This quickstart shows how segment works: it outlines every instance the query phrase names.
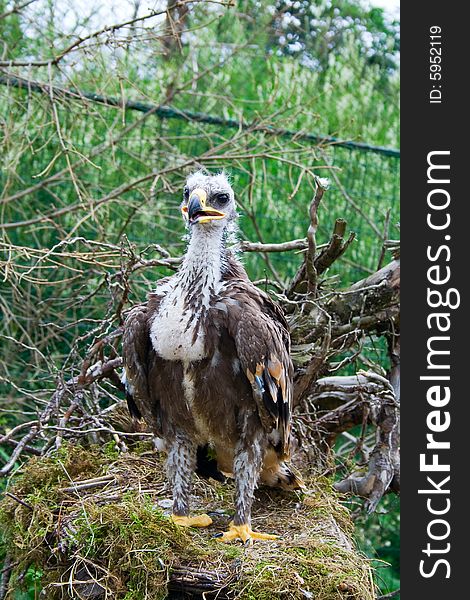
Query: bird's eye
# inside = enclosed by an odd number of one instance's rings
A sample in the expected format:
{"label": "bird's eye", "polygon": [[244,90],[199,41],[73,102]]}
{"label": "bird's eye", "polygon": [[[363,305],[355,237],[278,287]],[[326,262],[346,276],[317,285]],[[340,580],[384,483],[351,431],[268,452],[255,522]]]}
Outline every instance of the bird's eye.
{"label": "bird's eye", "polygon": [[187,200],[189,199],[189,187],[187,186],[185,186],[183,192],[184,199]]}
{"label": "bird's eye", "polygon": [[230,198],[229,194],[225,193],[220,193],[216,195],[215,198],[219,205],[224,205],[228,203],[230,199]]}

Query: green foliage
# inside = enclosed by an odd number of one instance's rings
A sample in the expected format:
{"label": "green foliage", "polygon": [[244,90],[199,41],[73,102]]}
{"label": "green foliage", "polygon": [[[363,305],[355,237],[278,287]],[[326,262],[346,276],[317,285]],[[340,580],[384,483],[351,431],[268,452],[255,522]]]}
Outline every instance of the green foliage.
{"label": "green foliage", "polygon": [[329,69],[333,61],[350,59],[351,52],[357,48],[362,63],[367,66],[377,63],[386,74],[381,83],[387,86],[387,76],[397,68],[397,54],[399,47],[399,36],[398,23],[389,17],[380,9],[347,0],[332,1],[324,0],[313,4],[306,0],[295,2],[291,0],[278,0],[271,10],[270,37],[274,48],[289,56],[297,56],[305,64],[314,67],[324,73]]}
{"label": "green foliage", "polygon": [[396,497],[388,496],[382,500],[377,512],[370,516],[360,515],[356,523],[356,539],[359,547],[365,554],[371,558],[373,566],[376,570],[376,579],[383,594],[394,591],[400,587],[400,503]]}
{"label": "green foliage", "polygon": [[10,12],[12,7],[8,0],[0,0],[0,15],[11,13],[6,17],[0,19],[0,38],[2,46],[2,54],[8,49],[8,58],[13,60],[20,55],[25,48],[26,42],[21,25],[21,20],[20,15],[14,12]]}

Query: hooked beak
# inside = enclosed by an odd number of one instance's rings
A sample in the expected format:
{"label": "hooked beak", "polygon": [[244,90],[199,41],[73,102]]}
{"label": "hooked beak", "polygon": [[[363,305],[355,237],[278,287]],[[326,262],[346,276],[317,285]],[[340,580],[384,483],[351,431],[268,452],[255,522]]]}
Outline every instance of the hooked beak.
{"label": "hooked beak", "polygon": [[218,210],[207,205],[207,193],[201,188],[197,188],[190,195],[187,206],[183,206],[182,209],[183,216],[188,219],[191,224],[198,223],[206,223],[215,220],[219,220],[225,217],[225,213]]}

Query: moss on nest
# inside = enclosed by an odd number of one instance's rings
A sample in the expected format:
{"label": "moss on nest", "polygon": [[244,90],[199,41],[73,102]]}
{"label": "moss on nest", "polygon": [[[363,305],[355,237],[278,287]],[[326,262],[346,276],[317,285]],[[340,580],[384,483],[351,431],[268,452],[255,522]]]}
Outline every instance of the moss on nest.
{"label": "moss on nest", "polygon": [[341,505],[326,478],[308,479],[310,493],[304,496],[266,489],[257,490],[253,511],[253,529],[279,534],[280,539],[273,542],[257,542],[247,549],[240,544],[222,544],[212,536],[227,528],[232,513],[233,483],[208,482],[195,478],[192,504],[194,513],[208,512],[214,520],[212,527],[202,530],[177,528],[170,520],[171,492],[165,478],[164,458],[144,446],[131,453],[117,455],[105,449],[66,445],[53,457],[30,460],[10,486],[0,506],[3,547],[15,566],[10,586],[15,589],[20,574],[31,565],[42,574],[41,582],[47,599],[66,598],[133,600],[161,599],[185,585],[200,592],[218,587],[218,598],[229,597],[243,600],[295,599],[312,598],[319,600],[348,599],[371,600],[375,597],[369,562],[357,553],[350,540],[352,526],[347,510]]}

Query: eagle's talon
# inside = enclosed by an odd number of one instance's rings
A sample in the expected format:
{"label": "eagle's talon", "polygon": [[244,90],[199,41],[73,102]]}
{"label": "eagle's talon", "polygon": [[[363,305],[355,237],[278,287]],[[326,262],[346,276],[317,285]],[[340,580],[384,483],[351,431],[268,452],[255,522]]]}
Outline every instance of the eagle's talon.
{"label": "eagle's talon", "polygon": [[230,524],[228,531],[222,534],[217,536],[223,542],[228,542],[240,539],[245,545],[252,546],[254,540],[273,540],[278,539],[279,536],[272,534],[268,534],[255,531],[252,530],[250,525],[246,524],[238,525]]}
{"label": "eagle's talon", "polygon": [[207,514],[203,514],[191,517],[187,516],[183,516],[172,514],[171,517],[172,521],[177,525],[184,527],[207,527],[212,524],[212,520]]}

